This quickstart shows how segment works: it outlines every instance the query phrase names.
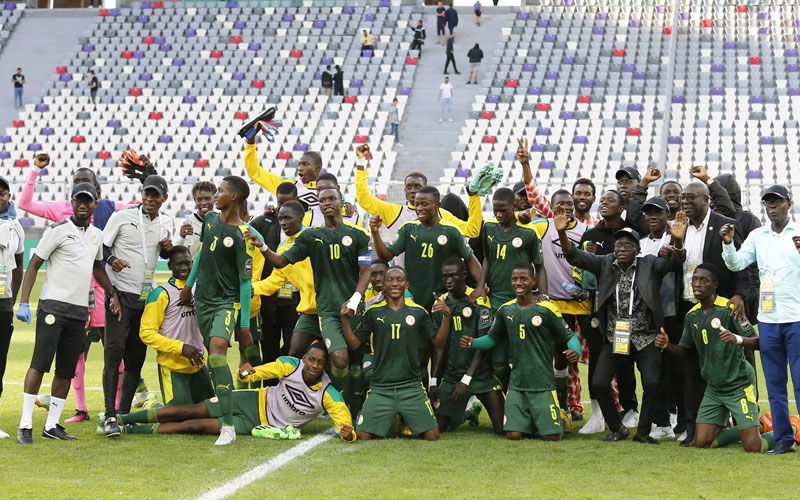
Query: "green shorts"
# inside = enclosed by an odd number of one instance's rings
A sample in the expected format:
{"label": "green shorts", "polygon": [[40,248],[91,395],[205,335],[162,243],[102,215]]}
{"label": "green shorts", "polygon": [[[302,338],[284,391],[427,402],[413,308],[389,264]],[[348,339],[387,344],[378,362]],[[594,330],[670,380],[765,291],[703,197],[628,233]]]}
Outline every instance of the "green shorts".
{"label": "green shorts", "polygon": [[[436,417],[441,416],[450,418],[450,425],[453,429],[465,421],[464,416],[467,400],[462,401],[459,405],[454,405],[451,392],[456,383],[444,377],[439,388],[439,396],[440,406],[435,411]],[[473,378],[469,386],[469,395],[478,395],[488,393],[494,391],[501,391],[502,387],[499,381],[488,372],[484,375],[480,375]]]}
{"label": "green shorts", "polygon": [[537,434],[541,436],[564,434],[564,425],[560,413],[560,409],[555,390],[551,391],[520,391],[509,388],[505,404],[504,431],[509,432],[521,432],[525,434]]}
{"label": "green shorts", "polygon": [[380,437],[384,437],[394,422],[396,414],[400,414],[413,435],[419,435],[436,428],[437,424],[431,404],[421,384],[419,386],[405,387],[393,389],[372,388],[367,392],[367,396],[357,421],[357,429]]}
{"label": "green shorts", "polygon": [[230,347],[230,342],[238,332],[239,326],[238,321],[239,309],[230,305],[205,308],[197,307],[197,314],[198,323],[206,348],[208,348],[211,337],[218,337],[227,340]]}
{"label": "green shorts", "polygon": [[[329,353],[348,348],[348,347],[343,334],[340,317],[319,316],[319,324],[322,336]],[[354,327],[356,318],[351,318],[350,323],[351,327]]]}
{"label": "green shorts", "polygon": [[293,331],[306,334],[316,338],[322,338],[320,330],[320,322],[319,317],[315,314],[300,313]]}
{"label": "green shorts", "polygon": [[186,405],[195,404],[214,396],[214,391],[208,370],[206,366],[202,366],[200,370],[191,374],[175,372],[164,366],[158,365],[158,371],[159,381],[162,397],[165,405],[169,406]]}
{"label": "green shorts", "polygon": [[739,429],[743,429],[759,425],[759,411],[754,386],[750,385],[726,395],[719,394],[710,387],[706,388],[705,393],[699,408],[696,420],[696,424],[709,424],[724,427],[728,426],[728,414],[732,415]]}
{"label": "green shorts", "polygon": [[[263,320],[260,314],[258,314],[250,319],[250,329],[252,338],[255,343],[263,341],[263,332],[262,330]],[[238,343],[240,339],[240,328],[236,328],[234,332],[234,338]]]}
{"label": "green shorts", "polygon": [[[251,390],[246,390],[236,390],[232,392],[232,411],[235,430],[237,434],[250,435],[252,429],[261,424],[259,413],[259,389]],[[208,408],[210,417],[218,419],[222,426],[222,409],[217,397],[204,400]]]}

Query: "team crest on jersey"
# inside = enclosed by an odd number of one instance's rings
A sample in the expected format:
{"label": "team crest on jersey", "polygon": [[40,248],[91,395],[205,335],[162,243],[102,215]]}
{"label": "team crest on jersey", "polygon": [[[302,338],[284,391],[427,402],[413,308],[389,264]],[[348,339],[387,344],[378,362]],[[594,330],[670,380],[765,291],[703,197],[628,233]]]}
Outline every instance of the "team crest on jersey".
{"label": "team crest on jersey", "polygon": [[413,315],[407,315],[405,319],[406,324],[410,326],[413,326],[415,323],[415,319]]}
{"label": "team crest on jersey", "polygon": [[438,235],[437,241],[439,245],[446,245],[448,241],[448,239],[446,235],[440,235],[439,237]]}
{"label": "team crest on jersey", "polygon": [[98,238],[95,236],[93,236],[91,242],[92,240],[92,244],[97,245],[98,243]]}
{"label": "team crest on jersey", "polygon": [[325,344],[328,349],[330,349],[331,345],[331,340],[330,338],[326,338],[325,340]]}
{"label": "team crest on jersey", "polygon": [[467,306],[462,311],[462,313],[463,317],[467,318],[471,317],[473,312],[471,308]]}
{"label": "team crest on jersey", "polygon": [[233,238],[229,236],[230,237],[225,237],[223,240],[223,245],[227,248],[228,248],[232,247],[234,243]]}
{"label": "team crest on jersey", "polygon": [[53,325],[55,322],[55,316],[52,314],[48,314],[45,318],[45,323],[48,325]]}
{"label": "team crest on jersey", "polygon": [[514,237],[512,241],[512,246],[515,248],[519,248],[521,247],[523,243],[521,238],[517,237]]}
{"label": "team crest on jersey", "polygon": [[342,244],[347,247],[351,246],[353,242],[352,238],[351,237],[346,235],[342,239]]}
{"label": "team crest on jersey", "polygon": [[595,317],[596,318],[592,318],[591,323],[590,322],[592,328],[598,328],[600,323],[599,319]]}
{"label": "team crest on jersey", "polygon": [[721,326],[721,320],[718,318],[713,318],[711,322],[711,326],[714,328],[719,329]]}
{"label": "team crest on jersey", "polygon": [[371,361],[364,361],[363,364],[363,369],[366,369],[373,365]]}
{"label": "team crest on jersey", "polygon": [[358,416],[358,425],[362,425],[364,420],[363,414]]}
{"label": "team crest on jersey", "polygon": [[538,315],[537,315],[532,318],[532,323],[533,325],[538,327],[539,326],[542,324],[542,317]]}

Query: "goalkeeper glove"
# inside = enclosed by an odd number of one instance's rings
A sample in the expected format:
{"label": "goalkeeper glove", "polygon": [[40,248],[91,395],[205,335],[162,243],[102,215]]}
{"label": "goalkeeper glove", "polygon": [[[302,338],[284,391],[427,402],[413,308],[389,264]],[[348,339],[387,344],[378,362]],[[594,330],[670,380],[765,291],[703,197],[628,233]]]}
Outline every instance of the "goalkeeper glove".
{"label": "goalkeeper glove", "polygon": [[470,183],[469,187],[470,191],[481,196],[484,196],[490,193],[492,189],[502,181],[503,176],[503,172],[501,168],[494,169],[494,162],[488,162],[481,167],[476,175]]}
{"label": "goalkeeper glove", "polygon": [[150,175],[156,175],[157,173],[155,167],[146,156],[137,154],[133,149],[124,152],[118,162],[120,167],[128,178],[134,179],[138,179],[143,182]]}

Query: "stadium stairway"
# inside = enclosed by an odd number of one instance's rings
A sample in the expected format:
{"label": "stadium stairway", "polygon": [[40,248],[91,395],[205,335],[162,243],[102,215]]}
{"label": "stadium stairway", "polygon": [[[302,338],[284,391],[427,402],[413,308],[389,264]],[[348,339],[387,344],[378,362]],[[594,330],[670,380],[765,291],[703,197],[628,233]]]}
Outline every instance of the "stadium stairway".
{"label": "stadium stairway", "polygon": [[[46,89],[50,87],[53,76],[53,68],[60,65],[74,49],[83,35],[98,19],[96,10],[90,9],[32,9],[26,10],[0,55],[0,75],[4,75],[3,81],[8,82],[18,66],[22,68],[27,82],[24,92],[24,103],[30,103]],[[12,85],[7,82],[0,97],[0,129],[9,126],[19,113],[14,109]]]}
{"label": "stadium stairway", "polygon": [[475,26],[475,18],[471,8],[458,8],[459,22],[454,50],[457,64],[461,75],[457,75],[449,68],[450,80],[454,87],[453,112],[454,123],[439,123],[440,105],[437,101],[439,85],[443,82],[443,70],[446,58],[444,45],[436,45],[435,7],[426,7],[423,21],[428,35],[419,60],[413,87],[400,128],[400,142],[405,145],[396,149],[398,161],[394,173],[395,180],[402,180],[407,173],[420,170],[431,179],[438,179],[442,174],[442,169],[447,167],[453,150],[476,95],[486,91],[483,85],[466,85],[469,67],[467,52],[478,42],[485,56],[479,73],[479,81],[483,82],[487,73],[494,74],[494,68],[490,68],[493,53],[501,39],[501,28],[512,13],[510,9],[493,7],[490,2],[484,7],[481,27]]}

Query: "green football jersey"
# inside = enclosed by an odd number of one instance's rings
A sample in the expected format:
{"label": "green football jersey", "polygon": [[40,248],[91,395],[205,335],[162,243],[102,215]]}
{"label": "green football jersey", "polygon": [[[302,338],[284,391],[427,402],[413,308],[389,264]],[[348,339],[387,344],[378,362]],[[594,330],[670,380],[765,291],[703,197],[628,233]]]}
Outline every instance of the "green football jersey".
{"label": "green football jersey", "polygon": [[754,329],[747,319],[737,320],[731,316],[731,308],[727,306],[728,298],[717,297],[714,304],[708,312],[703,311],[700,304],[695,305],[685,316],[684,329],[679,345],[684,348],[697,350],[700,362],[701,374],[709,386],[719,393],[723,394],[739,390],[755,382],[755,374],[753,368],[745,359],[743,346],[734,344],[727,344],[719,338],[721,327],[745,338],[754,335]]}
{"label": "green football jersey", "polygon": [[361,321],[354,334],[363,343],[369,343],[371,338],[374,355],[374,369],[370,384],[372,387],[385,389],[405,387],[417,387],[421,384],[419,350],[420,346],[427,345],[430,339],[436,335],[436,329],[427,311],[410,299],[405,299],[405,304],[395,312],[384,300],[369,307],[365,312]]}
{"label": "green football jersey", "polygon": [[508,338],[512,368],[509,388],[521,391],[550,391],[555,389],[555,380],[553,368],[553,356],[563,350],[573,334],[564,321],[559,310],[552,302],[544,301],[524,308],[520,307],[515,299],[502,305],[496,314],[489,335],[498,341]]}
{"label": "green football jersey", "polygon": [[[476,337],[479,331],[489,329],[491,325],[491,313],[489,301],[480,296],[477,300],[475,306],[470,305],[468,297],[473,289],[467,288],[465,296],[459,299],[452,298],[448,292],[442,298],[451,311],[447,353],[447,361],[444,373],[443,379],[454,383],[458,382],[468,369],[474,358],[475,352],[460,347],[460,340],[462,336]],[[484,362],[477,369],[473,377],[485,375],[491,378],[492,374],[490,356],[485,356]],[[441,322],[441,314],[437,313],[436,322]]]}
{"label": "green football jersey", "polygon": [[454,255],[466,259],[472,255],[472,251],[467,246],[462,233],[454,225],[442,219],[438,224],[429,229],[418,221],[409,221],[402,225],[398,231],[397,238],[387,247],[392,254],[396,255],[405,254],[405,264],[409,279],[409,289],[415,301],[429,312],[434,302],[433,293],[442,294],[445,290],[441,277],[442,267],[443,262]]}
{"label": "green football jersey", "polygon": [[208,212],[205,217],[200,237],[202,253],[200,259],[194,296],[197,307],[240,304],[240,280],[251,280],[254,254],[258,251],[251,243],[247,243],[242,234],[247,228],[246,223],[239,227],[221,222],[219,212]]}
{"label": "green football jersey", "polygon": [[528,262],[535,266],[543,264],[541,242],[532,224],[523,224],[519,222],[506,232],[495,217],[485,222],[481,232],[481,240],[484,256],[489,262],[488,286],[491,293],[491,301],[497,306],[515,298],[515,293],[511,286],[511,274],[514,266],[520,262]]}
{"label": "green football jersey", "polygon": [[295,239],[294,244],[282,253],[293,264],[309,257],[312,266],[318,313],[321,316],[334,316],[338,318],[343,304],[350,299],[356,288],[359,277],[359,266],[371,264],[370,237],[364,228],[345,222],[334,230],[321,226],[306,229]]}

